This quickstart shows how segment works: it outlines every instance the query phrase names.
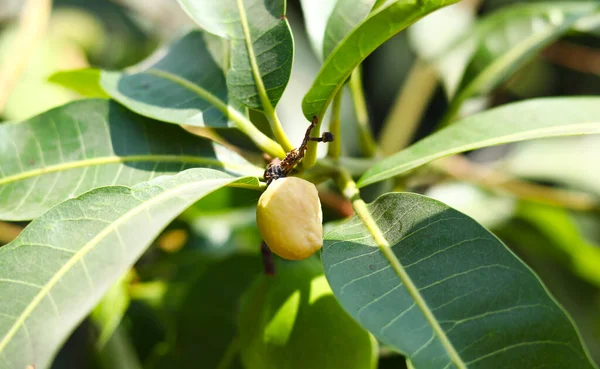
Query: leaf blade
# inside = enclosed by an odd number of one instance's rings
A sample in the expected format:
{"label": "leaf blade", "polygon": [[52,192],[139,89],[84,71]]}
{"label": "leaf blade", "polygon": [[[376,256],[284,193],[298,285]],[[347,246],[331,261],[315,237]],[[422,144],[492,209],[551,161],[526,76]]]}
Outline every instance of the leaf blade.
{"label": "leaf blade", "polygon": [[[192,31],[171,44],[167,49],[158,51],[130,72],[103,72],[100,81],[102,88],[113,98],[136,113],[155,119],[171,123],[220,128],[232,127],[233,123],[228,118],[228,109],[233,113],[246,114],[237,102],[232,100],[226,85],[224,73],[219,64],[217,56],[211,49],[214,43],[219,41],[210,38],[202,31]],[[194,59],[194,63],[186,62]]]}
{"label": "leaf blade", "polygon": [[207,167],[218,168],[235,173],[258,175],[260,171],[238,156],[211,142],[193,136],[176,126],[166,125],[132,114],[121,106],[107,100],[82,100],[49,111],[22,123],[0,125],[0,135],[4,138],[0,144],[0,219],[25,220],[34,218],[58,203],[96,187],[108,185],[131,185],[149,180],[160,175],[174,173],[190,167]]}
{"label": "leaf blade", "polygon": [[484,147],[538,138],[600,133],[600,97],[582,97],[580,98],[541,98],[506,105],[465,118],[438,132],[414,144],[408,148],[381,161],[366,172],[358,182],[359,188],[403,173],[442,157]]}
{"label": "leaf blade", "polygon": [[109,98],[109,95],[104,91],[100,85],[101,70],[93,68],[85,68],[76,70],[60,71],[55,73],[50,76],[48,80],[49,81],[78,92],[80,95],[91,98]]}
{"label": "leaf blade", "polygon": [[377,6],[370,16],[350,33],[327,58],[310,90],[306,94],[301,105],[305,116],[309,121],[314,116],[323,117],[328,105],[355,68],[371,53],[379,46],[391,37],[430,12],[458,1],[453,0],[439,1],[424,1],[418,4],[399,1],[393,1]]}
{"label": "leaf blade", "polygon": [[286,7],[285,1],[252,2],[247,0],[228,0],[216,2],[209,0],[178,0],[181,6],[196,23],[209,32],[229,40],[231,44],[231,64],[227,74],[227,84],[233,96],[247,107],[269,113],[277,104],[290,79],[293,55],[293,41],[289,25],[285,17]]}
{"label": "leaf blade", "polygon": [[[164,176],[132,187],[116,186],[99,188],[62,203],[31,223],[15,241],[0,250],[0,290],[7,299],[0,306],[0,356],[4,357],[4,362],[0,362],[0,368],[25,367],[32,364],[45,369],[50,363],[53,355],[70,331],[93,307],[111,285],[128,269],[160,231],[177,215],[200,198],[217,189],[227,185],[259,189],[257,178],[247,177],[233,177],[224,173],[208,169],[192,169],[173,176]],[[24,291],[22,286],[29,286],[33,293]],[[12,288],[12,283],[17,283],[20,288]]]}
{"label": "leaf blade", "polygon": [[[576,368],[593,368],[569,318],[548,293],[537,277],[494,236],[470,218],[439,202],[416,194],[396,193],[382,196],[367,208],[376,220],[377,227],[391,246],[393,257],[417,289],[412,292],[391,267],[392,260],[382,254],[365,223],[356,218],[326,234],[322,258],[327,277],[334,292],[347,311],[381,340],[405,354],[416,368],[504,368],[506,363],[519,368],[529,368],[549,362]],[[423,311],[412,297],[414,292],[425,300],[425,307],[437,322],[459,357],[453,359]]]}
{"label": "leaf blade", "polygon": [[492,15],[482,21],[480,25],[475,30],[480,30],[481,34],[474,33],[471,38],[479,38],[474,54],[466,66],[456,95],[452,101],[450,110],[456,110],[467,99],[473,96],[487,94],[510,77],[516,71],[535,56],[538,52],[563,35],[573,27],[577,21],[597,11],[598,5],[592,2],[567,3],[517,4]]}

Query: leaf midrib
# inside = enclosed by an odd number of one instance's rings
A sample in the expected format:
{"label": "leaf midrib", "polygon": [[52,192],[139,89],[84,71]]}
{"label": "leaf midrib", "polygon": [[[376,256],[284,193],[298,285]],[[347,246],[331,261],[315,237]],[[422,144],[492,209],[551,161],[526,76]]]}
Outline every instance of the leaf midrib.
{"label": "leaf midrib", "polygon": [[247,17],[243,2],[243,0],[237,0],[236,2],[240,17],[240,21],[244,35],[246,45],[248,53],[249,60],[254,78],[258,94],[264,109],[267,112],[271,112],[274,110],[266,91],[264,83],[262,79],[254,50]]}
{"label": "leaf midrib", "polygon": [[5,185],[10,183],[51,173],[64,171],[73,169],[118,163],[139,162],[152,162],[175,163],[196,164],[209,165],[255,172],[260,176],[262,172],[260,169],[249,166],[244,166],[232,163],[225,163],[216,159],[211,159],[188,155],[141,155],[119,156],[115,155],[82,160],[52,165],[34,169],[16,174],[0,178],[0,186]]}
{"label": "leaf midrib", "polygon": [[416,286],[394,253],[384,234],[377,224],[363,200],[355,200],[353,204],[357,215],[374,240],[381,252],[388,261],[422,313],[441,343],[449,357],[451,362],[455,364],[460,369],[466,369],[468,368],[439,324],[432,311]]}
{"label": "leaf midrib", "polygon": [[198,182],[189,183],[175,187],[166,191],[130,210],[118,218],[99,233],[74,254],[41,289],[38,293],[20,315],[6,335],[0,342],[0,352],[1,354],[10,341],[41,301],[68,271],[107,236],[111,234],[120,226],[147,208],[167,198],[171,197],[174,193],[181,192],[199,185],[211,182],[217,183],[222,182],[224,186],[241,178],[232,178],[228,179],[214,179]]}

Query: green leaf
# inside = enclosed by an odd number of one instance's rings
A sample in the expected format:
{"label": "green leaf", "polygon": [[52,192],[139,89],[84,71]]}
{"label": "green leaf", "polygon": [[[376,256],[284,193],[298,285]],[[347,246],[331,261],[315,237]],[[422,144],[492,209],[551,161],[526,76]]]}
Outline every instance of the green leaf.
{"label": "green leaf", "polygon": [[383,160],[371,168],[360,178],[358,185],[363,186],[393,177],[442,157],[479,148],[538,138],[600,133],[600,97],[575,97],[573,98],[541,98],[510,104],[483,112],[463,119],[444,129],[439,131],[416,143],[406,149]]}
{"label": "green leaf", "polygon": [[375,0],[338,0],[327,22],[323,43],[323,54],[326,58],[352,30],[366,18],[375,4]]}
{"label": "green leaf", "polygon": [[174,42],[165,50],[160,50],[136,67],[124,73],[103,71],[101,78],[101,85],[111,97],[135,112],[145,116],[170,123],[214,127],[230,127],[234,124],[229,120],[236,115],[245,115],[244,109],[230,97],[223,71],[218,63],[219,54],[210,48],[217,41],[200,31],[192,31]]}
{"label": "green leaf", "polygon": [[199,356],[202,357],[202,366],[208,368],[219,368],[219,363],[223,361],[230,343],[235,337],[237,330],[236,318],[239,308],[240,298],[256,276],[263,272],[261,260],[257,255],[235,255],[224,260],[209,266],[205,273],[193,283],[184,300],[176,317],[177,325],[176,341],[177,345],[170,367],[192,368],[197,366]]}
{"label": "green leaf", "polygon": [[166,125],[135,115],[116,103],[105,100],[82,100],[49,111],[22,123],[0,125],[0,219],[19,220],[33,219],[56,204],[94,188],[107,185],[132,185],[149,180],[159,175],[178,172],[191,167],[214,167],[241,174],[260,175],[261,170],[253,166],[237,155],[209,141],[198,138],[173,125]]}
{"label": "green leaf", "polygon": [[375,4],[375,0],[329,0],[325,1],[319,0],[302,0],[301,3],[307,30],[311,43],[319,59],[323,59],[328,56],[339,43],[359,24],[366,18]]}
{"label": "green leaf", "polygon": [[129,288],[135,274],[131,272],[126,274],[109,288],[105,295],[96,306],[90,315],[98,333],[98,337],[95,345],[97,350],[101,351],[107,344],[117,330],[130,304]]}
{"label": "green leaf", "polygon": [[128,333],[122,324],[116,327],[114,334],[113,334],[101,351],[96,354],[99,363],[97,364],[103,369],[143,369],[134,347]]}
{"label": "green leaf", "polygon": [[24,368],[30,364],[42,369],[48,367],[56,351],[72,329],[86,316],[109,288],[126,272],[163,228],[180,213],[200,198],[217,189],[227,185],[248,188],[260,188],[257,179],[250,177],[238,178],[212,169],[191,169],[174,176],[162,176],[132,187],[112,186],[95,189],[58,205],[31,223],[16,240],[0,249],[0,347],[0,369]]}
{"label": "green leaf", "polygon": [[292,262],[277,259],[275,276],[260,275],[244,296],[239,321],[240,353],[245,369],[304,369],[308,368],[347,369],[368,369],[376,367],[377,351],[377,342],[342,309],[333,294],[324,275],[322,267],[316,257]]}
{"label": "green leaf", "polygon": [[472,96],[486,94],[503,82],[541,50],[571,29],[578,20],[600,8],[596,2],[566,2],[564,3],[527,4],[519,4],[508,8],[494,14],[482,22],[471,37],[478,40],[475,52],[465,70],[458,88],[458,94],[452,102],[451,110],[457,110],[466,99]]}
{"label": "green leaf", "polygon": [[416,2],[396,1],[388,1],[376,7],[368,18],[352,31],[327,58],[311,88],[304,97],[302,105],[305,117],[309,120],[314,116],[323,117],[330,102],[349,77],[354,69],[370,54],[378,47],[394,35],[429,13],[444,6],[457,2],[459,0],[428,0]]}
{"label": "green leaf", "polygon": [[285,0],[256,1],[246,0],[178,0],[181,6],[197,24],[207,31],[230,41],[231,64],[227,74],[227,84],[232,95],[244,105],[253,109],[268,112],[272,111],[281,97],[290,78],[294,51],[292,35],[286,17]]}
{"label": "green leaf", "polygon": [[518,217],[528,222],[551,241],[545,244],[545,248],[556,252],[563,263],[568,260],[567,264],[572,271],[580,277],[590,283],[600,287],[600,247],[590,242],[585,239],[567,211],[559,208],[530,203],[525,203],[520,206]]}
{"label": "green leaf", "polygon": [[[342,305],[349,313],[380,340],[398,350],[410,359],[414,368],[519,368],[528,369],[536,367],[575,368],[593,368],[570,319],[547,291],[533,272],[518,259],[492,234],[469,217],[435,200],[417,194],[395,193],[379,197],[367,210],[375,220],[368,228],[356,217],[325,235],[322,259],[326,274],[332,289]],[[381,247],[382,239],[374,240],[375,234],[382,237],[389,247]]]}
{"label": "green leaf", "polygon": [[93,68],[86,68],[82,69],[63,71],[57,72],[50,76],[48,80],[54,83],[70,89],[78,93],[83,96],[91,98],[109,98],[109,95],[104,91],[100,85],[101,70]]}

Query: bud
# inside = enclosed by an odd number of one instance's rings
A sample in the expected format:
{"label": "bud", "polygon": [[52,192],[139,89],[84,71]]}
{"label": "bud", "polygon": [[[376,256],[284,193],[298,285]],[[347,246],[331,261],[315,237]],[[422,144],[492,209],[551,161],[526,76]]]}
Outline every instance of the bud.
{"label": "bud", "polygon": [[299,260],[307,258],[319,250],[323,245],[322,211],[317,189],[312,183],[298,177],[284,177],[273,181],[259,199],[257,209],[257,223],[261,236],[265,242],[274,253],[285,259],[292,260]]}

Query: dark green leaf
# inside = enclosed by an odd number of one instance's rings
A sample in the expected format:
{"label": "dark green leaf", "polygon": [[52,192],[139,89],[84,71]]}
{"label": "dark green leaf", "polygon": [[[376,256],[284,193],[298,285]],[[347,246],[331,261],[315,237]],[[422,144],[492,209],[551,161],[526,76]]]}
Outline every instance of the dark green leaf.
{"label": "dark green leaf", "polygon": [[416,369],[433,368],[482,368],[491,369],[548,367],[553,368],[593,368],[570,319],[549,294],[534,273],[518,259],[493,235],[469,217],[435,200],[415,194],[397,193],[382,196],[368,207],[377,228],[391,248],[387,258],[372,237],[373,229],[368,229],[357,217],[326,234],[322,258],[328,280],[336,296],[347,311],[378,338],[406,355]]}
{"label": "dark green leaf", "polygon": [[219,65],[219,53],[211,50],[211,46],[216,41],[200,31],[193,31],[175,42],[166,50],[160,50],[137,67],[125,73],[117,72],[102,72],[101,85],[111,97],[135,112],[162,121],[178,124],[185,124],[195,126],[224,127],[233,126],[227,115],[246,114],[238,103],[230,98],[223,71]]}
{"label": "dark green leaf", "polygon": [[416,143],[404,150],[383,160],[367,171],[358,182],[359,187],[390,178],[442,157],[484,147],[538,138],[549,137],[600,133],[600,97],[577,97],[575,98],[549,98],[535,99],[511,104],[473,115],[463,119],[444,129]]}
{"label": "dark green leaf", "polygon": [[289,80],[293,61],[293,40],[289,25],[285,17],[286,9],[285,0],[254,1],[248,0],[178,0],[183,9],[205,30],[230,41],[231,64],[227,74],[227,84],[232,95],[246,106],[261,111],[272,111],[277,104]]}
{"label": "dark green leaf", "polygon": [[372,52],[391,37],[422,17],[441,7],[457,2],[459,0],[428,0],[419,2],[389,1],[377,5],[369,17],[351,32],[328,57],[321,69],[314,83],[303,99],[303,112],[307,119],[311,120],[313,116],[323,117],[328,105],[356,67]]}
{"label": "dark green leaf", "polygon": [[130,185],[149,180],[159,175],[178,172],[191,167],[208,167],[219,168],[235,173],[260,175],[261,170],[253,166],[237,155],[209,141],[198,138],[173,125],[167,125],[133,114],[116,103],[105,100],[82,100],[54,109],[22,123],[0,125],[0,219],[21,220],[32,219],[58,203],[94,188],[107,185]]}
{"label": "dark green leaf", "polygon": [[31,364],[41,369],[48,367],[54,354],[68,334],[90,311],[109,288],[129,269],[150,243],[172,219],[200,198],[217,189],[228,185],[247,188],[260,188],[257,179],[252,177],[238,178],[210,169],[191,169],[174,176],[162,176],[132,187],[112,186],[95,189],[58,205],[31,223],[18,238],[0,250],[0,369],[24,368]]}
{"label": "dark green leaf", "polygon": [[235,338],[237,330],[236,319],[239,307],[239,299],[255,277],[264,270],[260,258],[254,255],[236,255],[212,265],[208,269],[190,288],[177,316],[177,349],[174,353],[177,366],[184,368],[198,366],[198,358],[201,357],[202,365],[207,368],[218,368],[231,342]]}

